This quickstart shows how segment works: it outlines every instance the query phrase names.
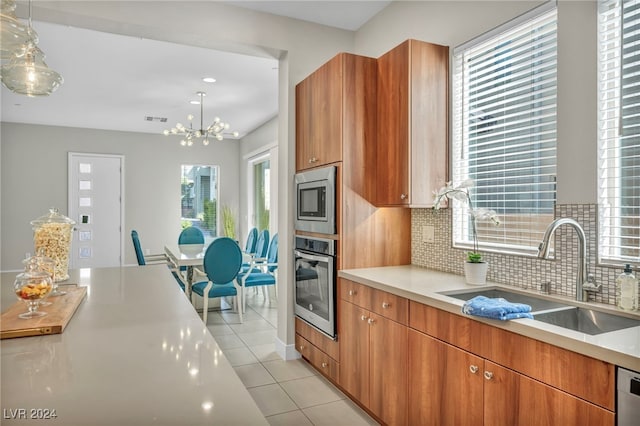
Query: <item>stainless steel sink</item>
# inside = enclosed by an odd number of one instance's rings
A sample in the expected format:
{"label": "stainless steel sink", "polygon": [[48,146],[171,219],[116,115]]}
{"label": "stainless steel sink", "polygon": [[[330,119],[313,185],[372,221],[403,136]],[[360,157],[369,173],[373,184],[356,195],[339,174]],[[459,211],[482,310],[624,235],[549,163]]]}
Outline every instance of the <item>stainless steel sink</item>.
{"label": "stainless steel sink", "polygon": [[531,295],[519,293],[497,288],[486,288],[470,291],[454,291],[440,293],[451,297],[465,301],[479,295],[491,298],[503,298],[512,303],[522,303],[531,306],[532,312],[545,311],[569,306],[569,305],[554,301],[549,300]]}
{"label": "stainless steel sink", "polygon": [[615,331],[632,327],[640,326],[640,320],[579,307],[567,307],[567,308],[556,310],[551,312],[537,313],[533,313],[535,320],[592,335]]}

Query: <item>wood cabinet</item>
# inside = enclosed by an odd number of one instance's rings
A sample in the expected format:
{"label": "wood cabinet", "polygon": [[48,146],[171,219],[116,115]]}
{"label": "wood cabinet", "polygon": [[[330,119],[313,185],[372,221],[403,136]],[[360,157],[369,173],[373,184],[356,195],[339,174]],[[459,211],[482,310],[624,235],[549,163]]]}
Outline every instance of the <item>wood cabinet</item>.
{"label": "wood cabinet", "polygon": [[[407,402],[406,398],[407,380],[407,330],[406,323],[408,303],[405,299],[341,279],[340,290],[341,297],[339,302],[340,307],[339,335],[341,340],[339,382],[340,386],[386,424],[393,425],[407,425]],[[404,319],[403,324],[396,321]]]}
{"label": "wood cabinet", "polygon": [[409,424],[434,425],[489,425],[493,426],[578,424],[585,425],[613,425],[615,420],[614,413],[509,369],[414,330],[409,330]]}
{"label": "wood cabinet", "polygon": [[377,112],[377,188],[375,204],[379,206],[404,206],[427,207],[433,204],[432,191],[444,185],[447,179],[448,167],[448,72],[449,57],[448,47],[415,40],[407,40],[378,59]]}
{"label": "wood cabinet", "polygon": [[296,350],[314,367],[333,382],[337,383],[339,376],[339,346],[337,342],[328,338],[308,324],[296,317],[295,322],[296,337],[295,338]]}
{"label": "wood cabinet", "polygon": [[[374,135],[365,134],[365,121],[376,111],[370,111],[375,101],[376,59],[344,53],[340,53],[315,71],[296,86],[296,170],[299,171],[342,161],[343,145],[353,144],[352,138],[363,138]],[[367,90],[370,85],[374,86],[372,90]]]}

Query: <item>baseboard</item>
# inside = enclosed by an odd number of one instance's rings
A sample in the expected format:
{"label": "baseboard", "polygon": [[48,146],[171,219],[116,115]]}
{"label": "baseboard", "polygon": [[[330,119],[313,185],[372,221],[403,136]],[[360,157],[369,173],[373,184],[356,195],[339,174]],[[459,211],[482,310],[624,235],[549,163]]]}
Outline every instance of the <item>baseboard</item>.
{"label": "baseboard", "polygon": [[275,343],[275,348],[276,352],[280,357],[286,361],[291,360],[302,358],[300,354],[295,348],[295,344],[291,344],[287,345],[278,338],[276,336]]}

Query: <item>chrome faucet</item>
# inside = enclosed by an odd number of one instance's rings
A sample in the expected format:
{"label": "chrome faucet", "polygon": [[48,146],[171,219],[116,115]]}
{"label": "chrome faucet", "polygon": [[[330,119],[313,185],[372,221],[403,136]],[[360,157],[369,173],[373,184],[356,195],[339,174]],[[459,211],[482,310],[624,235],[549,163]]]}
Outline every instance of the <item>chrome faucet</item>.
{"label": "chrome faucet", "polygon": [[586,237],[583,229],[578,222],[570,218],[560,218],[553,221],[547,228],[542,241],[539,246],[538,253],[538,257],[544,259],[549,259],[550,251],[550,243],[551,239],[558,227],[565,224],[570,225],[574,228],[578,236],[579,242],[579,247],[578,257],[579,262],[576,279],[576,301],[588,301],[588,292],[598,292],[602,286],[595,284],[594,276],[590,274],[587,275],[586,244]]}

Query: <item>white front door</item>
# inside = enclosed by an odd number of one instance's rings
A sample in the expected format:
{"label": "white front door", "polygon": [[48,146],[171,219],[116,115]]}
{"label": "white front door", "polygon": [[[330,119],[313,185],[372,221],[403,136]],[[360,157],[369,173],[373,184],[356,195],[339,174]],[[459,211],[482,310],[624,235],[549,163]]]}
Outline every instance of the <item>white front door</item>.
{"label": "white front door", "polygon": [[70,268],[83,268],[121,266],[123,245],[122,234],[123,210],[122,202],[124,157],[116,155],[69,153],[69,217],[76,222],[70,254]]}

